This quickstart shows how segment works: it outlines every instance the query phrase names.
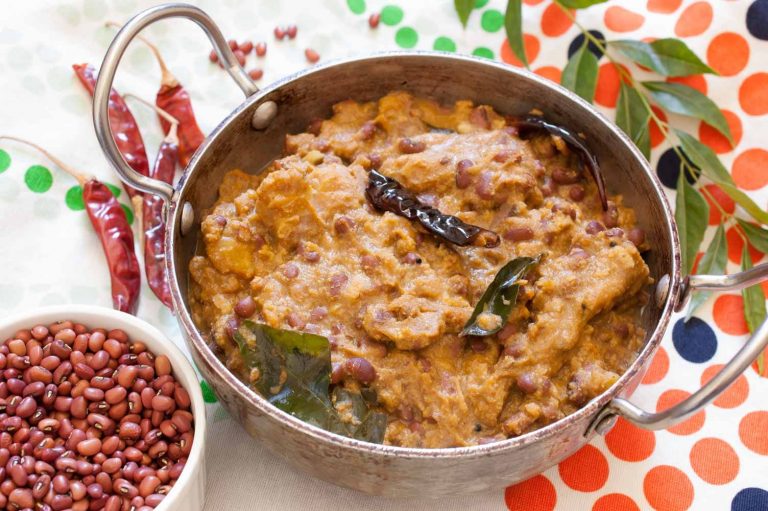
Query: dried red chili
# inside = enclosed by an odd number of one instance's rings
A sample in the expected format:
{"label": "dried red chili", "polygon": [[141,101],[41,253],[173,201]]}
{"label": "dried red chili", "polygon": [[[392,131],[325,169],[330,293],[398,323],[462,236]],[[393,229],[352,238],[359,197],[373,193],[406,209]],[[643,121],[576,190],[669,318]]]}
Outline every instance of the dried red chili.
{"label": "dried red chili", "polygon": [[607,211],[608,205],[604,181],[597,159],[589,150],[578,135],[574,134],[565,128],[548,122],[541,117],[535,116],[527,116],[520,118],[507,118],[507,124],[516,127],[521,138],[526,138],[534,133],[543,131],[555,136],[560,137],[568,146],[573,151],[578,155],[580,164],[588,169],[596,184],[603,209]]}
{"label": "dried red chili", "polygon": [[[137,123],[122,97],[118,94],[116,90],[112,88],[109,98],[109,116],[110,124],[117,147],[130,166],[142,175],[149,176],[149,165],[144,143]],[[78,78],[92,96],[96,82],[96,73],[94,68],[87,64],[77,64],[72,66]],[[142,193],[131,187],[123,185],[131,198]]]}
{"label": "dried red chili", "polygon": [[498,233],[473,225],[464,222],[455,216],[444,214],[435,208],[425,204],[418,200],[413,193],[406,189],[396,180],[386,176],[375,170],[370,170],[366,195],[375,208],[388,211],[412,220],[417,220],[425,229],[439,237],[460,246],[470,245],[479,247],[490,248],[498,246],[501,241]]}
{"label": "dried red chili", "polygon": [[109,267],[113,305],[115,309],[133,314],[137,311],[140,288],[140,269],[134,250],[134,237],[126,216],[120,204],[107,186],[92,177],[87,177],[70,167],[38,145],[16,137],[0,136],[0,139],[12,140],[35,148],[46,156],[63,170],[76,178],[83,188],[83,199],[91,224],[101,243]]}
{"label": "dried red chili", "polygon": [[[163,211],[163,200],[158,196],[150,194],[145,194],[141,205],[142,217],[142,224],[144,231],[144,265],[148,284],[159,300],[171,309],[172,303],[170,287],[167,275],[167,269],[164,263],[164,248],[166,229]],[[126,94],[125,99],[133,98],[154,109],[162,119],[170,124],[170,130],[160,146],[153,166],[150,172],[150,177],[172,184],[179,159],[179,140],[177,134],[178,120],[161,109],[134,95]]]}
{"label": "dried red chili", "polygon": [[[139,37],[149,48],[156,58],[162,73],[160,90],[157,92],[155,104],[161,109],[178,120],[178,133],[179,159],[182,166],[186,167],[197,149],[204,141],[205,136],[196,121],[189,94],[167,67],[161,54],[155,45],[143,37]],[[158,114],[159,120],[164,133],[168,134],[172,124]],[[233,49],[237,51],[237,46]]]}

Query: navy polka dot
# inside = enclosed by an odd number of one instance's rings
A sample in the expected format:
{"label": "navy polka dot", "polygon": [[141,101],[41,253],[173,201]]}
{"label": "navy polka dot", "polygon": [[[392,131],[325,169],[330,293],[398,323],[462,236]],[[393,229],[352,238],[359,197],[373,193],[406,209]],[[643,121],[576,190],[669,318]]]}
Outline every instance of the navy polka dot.
{"label": "navy polka dot", "polygon": [[768,491],[758,488],[747,488],[738,492],[732,501],[731,507],[731,511],[768,511]]}
{"label": "navy polka dot", "polygon": [[[680,158],[673,148],[668,148],[661,156],[657,164],[657,174],[661,182],[670,189],[675,189],[679,175],[681,162]],[[687,180],[692,184],[696,182],[700,176],[700,172],[698,168],[690,162],[686,156],[686,160],[691,167],[695,169],[693,174],[687,173]]]}
{"label": "navy polka dot", "polygon": [[764,40],[768,40],[768,0],[755,0],[750,6],[747,11],[746,18],[746,26],[750,33],[756,38]]}
{"label": "navy polka dot", "polygon": [[[577,51],[581,48],[584,42],[585,38],[584,34],[579,34],[570,44],[568,50],[568,56],[569,58]],[[603,52],[596,46],[594,42],[590,41],[588,44],[588,49],[599,59],[603,56]],[[598,40],[605,44],[606,38],[600,31],[594,30],[589,30],[590,33]]]}
{"label": "navy polka dot", "polygon": [[703,321],[697,317],[693,317],[686,323],[682,318],[677,321],[672,332],[674,346],[681,357],[690,362],[695,363],[702,363],[711,359],[714,355],[717,349],[717,338],[712,328]]}

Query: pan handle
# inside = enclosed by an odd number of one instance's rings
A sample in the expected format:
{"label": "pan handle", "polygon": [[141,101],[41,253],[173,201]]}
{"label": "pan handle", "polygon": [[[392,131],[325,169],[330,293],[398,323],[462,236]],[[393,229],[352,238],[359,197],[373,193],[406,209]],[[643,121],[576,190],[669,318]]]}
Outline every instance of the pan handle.
{"label": "pan handle", "polygon": [[202,10],[189,4],[177,3],[157,5],[132,17],[119,31],[112,42],[103,60],[94,92],[93,103],[93,118],[97,138],[106,156],[118,173],[122,180],[137,189],[160,196],[167,203],[171,202],[175,189],[167,183],[144,176],[132,169],[118,149],[111,130],[108,113],[109,97],[117,67],[128,45],[142,29],[153,23],[165,18],[180,17],[190,19],[199,25],[207,35],[224,67],[247,97],[257,92],[258,88],[239,64],[223,35],[211,18]]}
{"label": "pan handle", "polygon": [[[763,351],[768,345],[768,320],[765,320],[736,354],[716,375],[697,391],[686,399],[671,408],[655,413],[646,411],[627,400],[622,398],[614,398],[594,419],[586,433],[590,433],[594,430],[601,432],[607,431],[614,421],[616,416],[621,416],[643,428],[653,430],[665,429],[683,421],[695,414],[715,399],[741,375]],[[692,290],[722,291],[736,290],[751,286],[768,279],[768,263],[764,263],[742,272],[730,275],[691,275],[685,281],[681,300],[676,309],[681,310]]]}

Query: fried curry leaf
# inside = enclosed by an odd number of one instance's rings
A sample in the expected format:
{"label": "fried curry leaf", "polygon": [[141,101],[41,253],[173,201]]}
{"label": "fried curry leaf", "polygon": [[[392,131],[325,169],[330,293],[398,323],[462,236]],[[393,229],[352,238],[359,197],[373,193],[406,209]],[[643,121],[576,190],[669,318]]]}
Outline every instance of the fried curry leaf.
{"label": "fried curry leaf", "polygon": [[382,443],[387,423],[387,414],[374,410],[361,393],[352,392],[338,385],[332,393],[332,401],[338,415],[338,421],[331,431],[350,437],[374,443]]}
{"label": "fried curry leaf", "polygon": [[[727,243],[723,224],[719,224],[716,230],[713,238],[699,263],[696,274],[719,275],[724,274],[727,262]],[[695,291],[692,296],[690,302],[684,321],[688,321],[698,307],[707,300],[711,293],[706,291]]]}
{"label": "fried curry leaf", "polygon": [[505,19],[504,24],[508,43],[514,54],[526,68],[530,68],[527,58],[522,26],[522,0],[508,0],[505,15]]}
{"label": "fried curry leaf", "polygon": [[633,40],[619,40],[609,42],[610,46],[617,49],[638,64],[648,67],[663,76],[678,77],[706,73],[717,74],[714,70],[701,61],[697,55],[681,40],[673,38],[662,38],[649,43]]}
{"label": "fried curry leaf", "polygon": [[[541,255],[534,258],[528,257],[519,257],[510,261],[501,268],[478,302],[471,316],[465,325],[460,335],[484,336],[491,335],[503,328],[507,321],[510,312],[515,303],[519,288],[519,282],[533,266],[539,263]],[[484,327],[480,325],[478,319],[484,313],[490,313],[500,317],[491,327]]]}
{"label": "fried curry leaf", "polygon": [[648,90],[654,101],[669,112],[692,117],[702,120],[720,132],[732,143],[732,135],[728,124],[723,114],[714,102],[705,95],[690,86],[678,83],[671,83],[656,81],[645,81],[641,84]]}
{"label": "fried curry leaf", "polygon": [[467,24],[470,14],[474,7],[475,0],[454,0],[454,4],[455,10],[458,15],[462,25],[466,28]]}
{"label": "fried curry leaf", "polygon": [[[361,397],[354,402],[366,406],[366,413],[358,416],[353,414],[340,415],[330,398],[329,389],[331,368],[330,347],[328,339],[318,335],[278,329],[246,320],[233,336],[240,350],[244,366],[244,379],[274,406],[306,422],[330,431],[363,440],[380,443],[383,439],[383,429],[380,418],[367,410],[367,406]],[[349,417],[354,417],[360,425],[350,426]],[[349,395],[344,400],[351,402],[355,399]],[[361,413],[358,405],[354,413]]]}
{"label": "fried curry leaf", "polygon": [[650,160],[650,138],[648,121],[650,116],[649,112],[645,105],[639,92],[635,89],[622,82],[620,88],[620,92],[617,104],[616,119],[616,123],[632,140],[641,151],[646,158]]}
{"label": "fried curry leaf", "polygon": [[691,160],[710,179],[757,221],[768,225],[768,212],[759,207],[749,196],[737,187],[730,173],[711,149],[686,132],[679,130],[674,130],[680,140],[683,151]]}
{"label": "fried curry leaf", "polygon": [[[762,324],[766,317],[766,298],[763,291],[762,286],[758,284],[743,289],[742,294],[744,306],[744,311],[746,322],[750,332],[754,332]],[[747,244],[745,244],[742,251],[741,268],[744,271],[752,268],[752,261]]]}
{"label": "fried curry leaf", "polygon": [[568,62],[562,73],[561,85],[576,93],[588,102],[592,103],[594,98],[596,88],[598,71],[598,59],[588,48],[587,40],[586,39],[577,52],[575,52]]}
{"label": "fried curry leaf", "polygon": [[677,224],[681,246],[681,260],[683,273],[689,274],[693,266],[698,249],[703,239],[708,222],[709,212],[709,206],[698,190],[691,185],[686,178],[685,169],[681,166],[677,187],[675,218]]}

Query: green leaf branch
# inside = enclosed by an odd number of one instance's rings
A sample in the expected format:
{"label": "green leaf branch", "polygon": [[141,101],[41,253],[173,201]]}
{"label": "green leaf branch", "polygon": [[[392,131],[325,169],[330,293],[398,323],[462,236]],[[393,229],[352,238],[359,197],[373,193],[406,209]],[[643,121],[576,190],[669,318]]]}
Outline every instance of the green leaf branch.
{"label": "green leaf branch", "polygon": [[[675,216],[682,244],[683,270],[691,272],[708,224],[709,204],[717,208],[723,220],[705,251],[697,271],[718,274],[725,273],[727,260],[727,237],[723,234],[732,225],[746,248],[750,245],[768,254],[768,230],[760,226],[768,223],[768,213],[737,187],[728,170],[713,151],[690,134],[673,126],[655,113],[654,106],[663,112],[695,118],[713,127],[733,145],[733,139],[728,123],[717,105],[705,95],[688,85],[656,80],[638,81],[616,56],[621,55],[635,64],[664,78],[718,73],[700,59],[682,40],[665,37],[649,43],[629,39],[603,41],[587,30],[577,19],[574,11],[602,3],[608,0],[553,0],[584,36],[583,44],[571,55],[563,71],[561,84],[591,103],[594,99],[600,59],[606,58],[619,73],[621,84],[616,110],[616,122],[646,157],[650,159],[650,125],[654,123],[679,158],[680,170],[677,189],[678,193]],[[505,21],[506,34],[512,51],[527,68],[521,0],[508,0]],[[761,286],[754,286],[744,293],[745,315],[752,330],[765,316],[765,297]],[[716,185],[740,207],[757,225],[726,211],[706,187],[707,181]],[[687,316],[706,300],[706,295],[694,295]],[[741,266],[752,265],[748,253]],[[757,367],[764,368],[767,364],[761,358]],[[592,52],[590,46],[598,50],[600,58]]]}

